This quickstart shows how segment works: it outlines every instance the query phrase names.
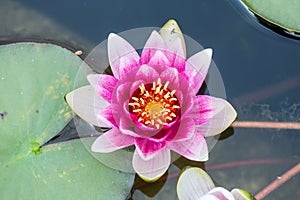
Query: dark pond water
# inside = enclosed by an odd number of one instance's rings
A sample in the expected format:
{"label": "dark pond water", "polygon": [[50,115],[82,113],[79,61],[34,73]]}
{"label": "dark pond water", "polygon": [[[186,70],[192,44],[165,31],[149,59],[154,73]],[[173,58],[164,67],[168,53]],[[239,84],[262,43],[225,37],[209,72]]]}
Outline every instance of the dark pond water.
{"label": "dark pond water", "polygon": [[[76,0],[63,2],[54,0],[49,3],[35,0],[19,1],[2,0],[2,5],[0,23],[0,35],[2,43],[8,40],[18,40],[23,38],[38,39],[45,39],[68,45],[75,49],[83,49],[86,54],[101,41],[105,40],[110,32],[119,32],[138,27],[158,27],[164,24],[168,19],[173,18],[177,20],[183,32],[194,39],[205,47],[212,47],[214,51],[213,58],[222,76],[226,88],[227,98],[238,111],[238,120],[257,121],[265,121],[300,122],[300,42],[275,33],[262,25],[235,0],[222,1],[216,0],[182,1],[148,1],[142,0],[136,1],[90,1]],[[209,173],[217,184],[230,189],[234,187],[243,188],[255,194],[290,168],[300,161],[300,135],[299,130],[241,128],[231,128],[224,133],[210,154],[210,159],[205,165]],[[204,167],[203,163],[194,163],[181,159],[171,166],[167,177],[155,184],[147,184],[137,179],[132,192],[132,199],[176,199],[176,185],[178,169],[186,164]],[[264,199],[300,199],[300,194],[299,188],[300,178],[298,174]]]}

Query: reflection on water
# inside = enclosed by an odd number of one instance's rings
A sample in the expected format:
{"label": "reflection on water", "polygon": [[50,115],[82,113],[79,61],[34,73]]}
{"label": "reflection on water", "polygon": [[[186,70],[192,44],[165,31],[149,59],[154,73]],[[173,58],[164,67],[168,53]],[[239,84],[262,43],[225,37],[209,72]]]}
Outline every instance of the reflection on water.
{"label": "reflection on water", "polygon": [[[242,11],[231,1],[210,0],[196,1],[192,3],[185,3],[181,1],[133,1],[129,4],[120,0],[103,2],[77,0],[70,2],[53,1],[48,6],[43,2],[33,0],[23,1],[12,1],[4,0],[1,4],[0,38],[10,39],[21,38],[41,38],[54,40],[62,43],[66,43],[76,49],[84,48],[84,53],[90,50],[97,44],[106,38],[109,32],[119,32],[133,28],[149,26],[154,27],[160,26],[170,18],[175,18],[180,24],[184,33],[188,35],[205,47],[212,47],[214,51],[213,58],[221,73],[226,88],[228,100],[237,108],[239,120],[274,121],[283,121],[300,122],[299,100],[300,96],[299,90],[300,62],[299,54],[300,50],[299,41],[284,37],[262,27],[246,12]],[[235,128],[225,134],[220,140],[210,154],[210,160],[205,164],[208,171],[216,183],[229,189],[237,186],[245,189],[255,194],[264,187],[294,165],[300,160],[300,138],[299,131],[294,130],[258,129],[249,129]],[[168,178],[156,184],[150,185],[137,180],[132,193],[132,199],[176,199],[176,187],[177,175],[184,164],[189,162],[185,161],[172,165],[168,173]],[[265,199],[296,199],[300,197],[299,185],[300,179],[298,174]],[[282,87],[276,87],[281,83],[290,82]],[[234,161],[233,165],[221,165]],[[274,91],[268,93],[264,91]],[[195,165],[198,163],[189,163]]]}

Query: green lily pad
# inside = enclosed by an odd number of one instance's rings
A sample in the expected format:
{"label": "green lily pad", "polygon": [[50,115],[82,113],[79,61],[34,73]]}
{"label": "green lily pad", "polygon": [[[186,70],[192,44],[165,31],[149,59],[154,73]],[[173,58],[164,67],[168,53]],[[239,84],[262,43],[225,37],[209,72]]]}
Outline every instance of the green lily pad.
{"label": "green lily pad", "polygon": [[49,44],[29,43],[19,43],[0,46],[0,134],[0,199],[124,199],[133,185],[134,174],[124,173],[108,168],[95,159],[85,148],[80,140],[76,140],[39,147],[58,133],[72,117],[71,111],[64,100],[65,94],[73,90],[74,78],[82,80],[82,85],[87,84],[83,75],[77,76],[78,70],[83,61],[73,53],[61,47]]}
{"label": "green lily pad", "polygon": [[252,12],[271,23],[283,28],[291,32],[296,32],[300,33],[300,1],[296,0],[291,0],[287,1],[283,0],[241,0]]}

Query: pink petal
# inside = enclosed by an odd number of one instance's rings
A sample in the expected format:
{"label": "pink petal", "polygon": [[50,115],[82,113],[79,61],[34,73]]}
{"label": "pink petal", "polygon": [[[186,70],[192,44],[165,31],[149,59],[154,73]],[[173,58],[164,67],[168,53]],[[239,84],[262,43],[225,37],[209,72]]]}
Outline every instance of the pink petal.
{"label": "pink petal", "polygon": [[198,200],[221,200],[219,198],[213,195],[209,194],[203,196]]}
{"label": "pink petal", "polygon": [[191,87],[192,87],[197,91],[199,90],[207,74],[211,61],[212,53],[212,49],[206,49],[199,52],[190,57],[186,62],[186,68],[187,72],[186,75],[189,76],[189,80],[191,81]]}
{"label": "pink petal", "polygon": [[174,42],[169,46],[169,48],[168,52],[166,52],[168,58],[171,62],[172,63],[171,66],[175,68],[180,72],[184,71],[185,69],[186,58],[185,57],[184,47],[183,47],[181,38],[179,37],[177,38],[176,38]]}
{"label": "pink petal", "polygon": [[212,189],[215,187],[214,183],[210,177],[205,171],[200,168],[194,167],[186,167],[181,173],[178,179],[177,185],[176,190],[177,188],[177,193],[180,200],[194,200],[199,199],[206,194]]}
{"label": "pink petal", "polygon": [[179,128],[174,138],[173,139],[174,143],[175,141],[177,142],[190,139],[190,138],[194,136],[195,132],[195,123],[193,119],[189,118],[183,118],[179,124]]}
{"label": "pink petal", "polygon": [[194,109],[200,111],[200,115],[198,115],[198,121],[197,130],[201,132],[205,137],[212,136],[216,135],[222,132],[229,127],[236,118],[237,114],[233,107],[226,100],[214,97],[204,95],[198,96],[197,95],[198,101],[198,108]]}
{"label": "pink petal", "polygon": [[98,95],[93,87],[89,85],[90,86],[85,86],[77,89],[73,91],[66,95],[66,100],[67,102],[75,113],[83,119],[88,122],[96,126],[101,127],[113,127],[110,125],[108,125],[101,120],[98,116],[98,112],[99,112],[105,109],[109,104],[109,103]]}
{"label": "pink petal", "polygon": [[91,148],[93,152],[98,152],[105,153],[112,152],[119,149],[130,146],[134,144],[134,138],[127,135],[122,134],[117,128],[113,128],[97,138],[94,142]]}
{"label": "pink petal", "polygon": [[[190,112],[191,109],[193,109],[193,99],[195,96],[193,95],[194,93],[190,91],[190,92],[187,93],[185,90],[184,93],[179,96],[180,97],[183,99],[180,99],[181,111],[182,117],[185,117],[185,114],[189,112]],[[179,99],[178,97],[179,91],[177,94],[177,98]]]}
{"label": "pink petal", "polygon": [[120,122],[119,127],[121,132],[124,134],[134,137],[139,137],[141,136],[137,133],[136,133],[132,130],[135,125],[131,119],[129,119],[125,116],[121,116],[120,118]]}
{"label": "pink petal", "polygon": [[133,83],[129,83],[127,82],[123,84],[117,86],[115,93],[115,97],[112,97],[116,99],[113,99],[113,103],[121,104],[127,100],[131,99],[130,98],[130,92],[131,84]]}
{"label": "pink petal", "polygon": [[227,190],[225,188],[219,187],[217,187],[213,189],[207,194],[210,195],[211,195],[215,197],[219,200],[235,200],[235,199],[231,193]]}
{"label": "pink petal", "polygon": [[166,146],[165,142],[155,142],[145,138],[135,138],[135,143],[137,150],[136,148],[136,153],[137,153],[141,154],[139,155],[142,159],[147,160],[151,159],[160,151]]}
{"label": "pink petal", "polygon": [[157,80],[159,76],[158,72],[152,67],[151,67],[147,65],[144,65],[140,66],[140,67],[136,73],[136,74],[135,80],[144,80],[146,84],[147,83],[152,83],[153,81],[157,81]]}
{"label": "pink petal", "polygon": [[109,106],[99,112],[97,116],[99,119],[110,127],[118,127],[118,126],[114,117],[112,107],[110,104]]}
{"label": "pink petal", "polygon": [[167,55],[161,51],[159,50],[157,50],[153,56],[152,56],[147,64],[154,67],[166,67],[166,66],[170,67],[171,65],[171,63],[167,57]]}
{"label": "pink petal", "polygon": [[156,68],[160,69],[164,67],[172,67],[176,68],[179,72],[183,71],[185,67],[185,54],[183,45],[180,37],[174,39],[174,41],[170,42],[168,41],[169,46],[167,47],[166,43],[162,37],[155,31],[154,30],[146,43],[141,56],[141,63],[143,64],[147,64]]}
{"label": "pink petal", "polygon": [[[163,82],[165,82],[169,81],[169,86],[167,87],[171,90],[175,90],[174,89],[178,91],[184,88],[179,88],[179,76],[178,72],[175,68],[171,68],[169,67],[167,68],[161,73],[160,77]],[[184,89],[186,89],[185,87]],[[176,96],[176,93],[175,94]]]}
{"label": "pink petal", "polygon": [[[119,128],[122,133],[135,137],[139,138],[143,138],[147,139],[151,138],[150,140],[153,142],[161,142],[163,141],[171,134],[167,131],[171,129],[166,129],[168,130],[164,131],[165,129],[156,130],[152,128],[150,128],[144,125],[139,122],[138,121],[137,117],[133,116],[129,116],[131,115],[129,113],[128,116],[121,116],[120,119]],[[159,137],[162,136],[163,138]]]}
{"label": "pink petal", "polygon": [[132,84],[130,88],[130,96],[132,96],[132,95],[139,87],[142,83],[146,84],[146,81],[142,80],[135,80]]}
{"label": "pink petal", "polygon": [[117,79],[119,79],[124,76],[126,76],[126,73],[132,69],[133,68],[139,65],[139,56],[135,49],[125,40],[119,36],[115,34],[111,33],[108,38],[108,52],[109,62],[114,75]]}
{"label": "pink petal", "polygon": [[144,159],[140,157],[140,153],[135,152],[133,156],[133,167],[134,169],[138,174],[141,178],[147,181],[154,181],[158,179],[168,170],[170,163],[171,159],[170,152],[168,149],[164,148],[151,159],[149,160],[144,160]]}
{"label": "pink petal", "polygon": [[153,31],[150,36],[145,45],[140,58],[141,64],[148,64],[150,60],[156,52],[158,50],[162,51],[167,50],[167,47],[164,41],[161,37],[158,32],[154,31]]}
{"label": "pink petal", "polygon": [[90,83],[95,89],[98,94],[102,97],[109,102],[111,101],[112,94],[115,87],[118,81],[115,77],[109,75],[101,74],[90,74],[92,75],[88,75],[87,78]]}
{"label": "pink petal", "polygon": [[191,109],[190,114],[189,112],[188,117],[192,117],[194,120],[196,125],[199,125],[204,123],[205,122],[206,122],[212,118],[212,113],[214,108],[213,107],[212,101],[213,101],[211,96],[205,95],[197,95],[199,96],[195,96],[193,101],[194,101],[193,109]]}
{"label": "pink petal", "polygon": [[206,142],[202,134],[201,133],[196,131],[194,135],[194,136],[187,140],[175,142],[176,141],[171,142],[167,144],[167,148],[168,148],[191,160],[198,161],[207,161],[208,159],[208,150]]}

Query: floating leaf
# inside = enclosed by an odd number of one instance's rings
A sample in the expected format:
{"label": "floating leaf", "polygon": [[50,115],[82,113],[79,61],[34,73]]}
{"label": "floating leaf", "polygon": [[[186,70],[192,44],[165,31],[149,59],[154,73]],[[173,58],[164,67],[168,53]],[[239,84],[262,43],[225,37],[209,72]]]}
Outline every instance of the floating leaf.
{"label": "floating leaf", "polygon": [[296,0],[285,1],[283,0],[273,0],[269,1],[265,0],[241,0],[252,12],[271,23],[272,23],[285,29],[289,31],[300,32],[300,1]]}
{"label": "floating leaf", "polygon": [[60,131],[72,117],[71,112],[64,100],[65,94],[73,90],[74,79],[83,80],[81,85],[87,84],[83,76],[77,76],[77,72],[82,63],[81,59],[69,51],[61,47],[49,44],[29,43],[19,43],[0,46],[0,90],[1,94],[0,103],[0,184],[1,190],[0,199],[124,199],[132,186],[134,175],[117,171],[104,166],[87,151],[80,140],[76,140],[55,144],[48,145],[41,148],[39,147],[46,142]]}

